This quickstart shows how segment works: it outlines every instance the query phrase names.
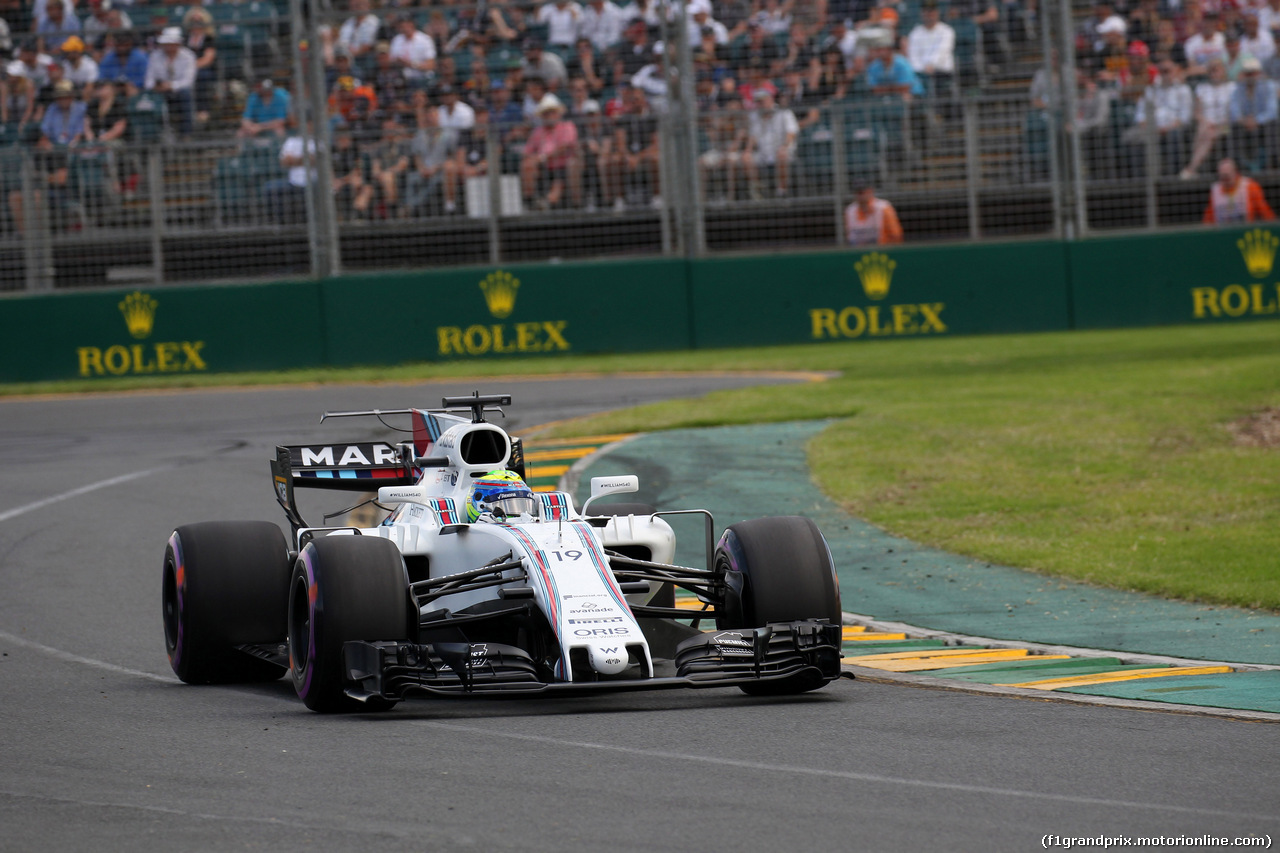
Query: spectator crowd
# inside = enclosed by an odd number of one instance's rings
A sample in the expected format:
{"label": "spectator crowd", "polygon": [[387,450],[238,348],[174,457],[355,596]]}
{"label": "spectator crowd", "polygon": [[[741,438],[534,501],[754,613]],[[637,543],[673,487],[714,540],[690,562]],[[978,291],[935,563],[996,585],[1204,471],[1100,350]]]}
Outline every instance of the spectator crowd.
{"label": "spectator crowd", "polygon": [[[938,106],[1008,65],[1021,42],[1038,50],[1036,0],[686,0],[682,17],[669,0],[546,0],[440,0],[419,5],[346,0],[346,8],[302,51],[321,53],[337,207],[343,220],[368,220],[465,213],[480,197],[467,188],[493,171],[509,181],[526,209],[622,209],[662,205],[659,122],[671,102],[667,64],[688,50],[699,125],[697,163],[708,204],[798,194],[816,167],[810,153],[833,140],[829,107],[874,106],[871,112],[851,113],[848,147],[870,137],[907,148],[926,139],[918,123],[954,119],[954,112]],[[221,140],[247,151],[267,151],[276,171],[262,178],[259,199],[278,221],[299,217],[304,189],[314,178],[315,150],[305,148],[289,81],[295,43],[287,6],[268,1],[150,4],[127,0],[1,0],[0,148],[23,144],[38,151],[52,206],[86,183],[78,152],[117,164],[102,191],[129,193],[138,172],[115,155],[131,146],[170,139]],[[1097,3],[1076,30],[1075,115],[1065,116],[1059,67],[1047,62],[1031,82],[1032,124],[1053,114],[1082,141],[1091,178],[1141,174],[1153,142],[1162,172],[1187,178],[1216,169],[1220,157],[1232,155],[1246,173],[1276,164],[1279,0],[1120,0]],[[10,174],[4,182],[10,223],[20,230],[30,202]],[[906,105],[919,98],[936,107],[907,114]],[[877,121],[891,124],[891,132],[867,131]]]}

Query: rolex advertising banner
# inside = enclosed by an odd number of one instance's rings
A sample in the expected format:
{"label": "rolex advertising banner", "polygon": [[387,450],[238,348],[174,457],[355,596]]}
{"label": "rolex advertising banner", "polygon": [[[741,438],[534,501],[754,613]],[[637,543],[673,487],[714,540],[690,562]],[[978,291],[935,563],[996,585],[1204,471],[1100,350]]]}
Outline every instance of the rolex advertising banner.
{"label": "rolex advertising banner", "polygon": [[819,254],[794,254],[693,262],[691,277],[696,347],[701,347],[933,337],[960,334],[1068,329],[1065,247],[1057,242],[1026,243],[925,247],[883,247]]}
{"label": "rolex advertising banner", "polygon": [[345,277],[321,283],[329,363],[336,366],[521,356],[687,349],[692,346],[685,263],[678,260],[635,260],[626,262],[519,265]]}
{"label": "rolex advertising banner", "polygon": [[1280,239],[1280,228],[1225,228],[1221,229],[1083,241],[1069,246],[1075,327],[1092,328],[1236,321],[1280,316],[1280,270],[1274,270]]}
{"label": "rolex advertising banner", "polygon": [[102,291],[0,299],[0,381],[7,382],[181,374],[309,367],[322,364],[322,345],[316,284],[311,282],[196,288],[171,287]]}

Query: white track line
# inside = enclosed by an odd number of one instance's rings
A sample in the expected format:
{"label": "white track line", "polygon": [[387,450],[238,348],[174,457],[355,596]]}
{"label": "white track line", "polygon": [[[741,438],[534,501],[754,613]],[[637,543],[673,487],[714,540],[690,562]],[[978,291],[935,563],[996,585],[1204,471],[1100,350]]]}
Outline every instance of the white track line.
{"label": "white track line", "polygon": [[1276,814],[1262,815],[1214,809],[1129,801],[1083,796],[1026,791],[978,785],[886,776],[860,772],[823,769],[708,756],[693,755],[688,753],[629,747],[610,744],[564,740],[546,736],[519,734],[456,724],[416,720],[415,725],[483,735],[489,737],[539,743],[559,747],[570,747],[626,754],[669,761],[682,761],[776,773],[785,773],[860,781],[877,784],[957,791],[968,793],[1126,809],[1136,809],[1250,819],[1273,823],[1280,822]]}
{"label": "white track line", "polygon": [[177,684],[177,679],[121,666],[67,652],[22,638],[0,630],[0,639],[22,647],[38,651],[67,662],[82,664],[118,674],[133,676],[168,684]]}
{"label": "white track line", "polygon": [[174,466],[162,466],[133,472],[82,486],[72,490],[21,506],[0,513],[0,523],[25,514],[38,510],[56,503],[101,489],[142,478],[167,469]]}

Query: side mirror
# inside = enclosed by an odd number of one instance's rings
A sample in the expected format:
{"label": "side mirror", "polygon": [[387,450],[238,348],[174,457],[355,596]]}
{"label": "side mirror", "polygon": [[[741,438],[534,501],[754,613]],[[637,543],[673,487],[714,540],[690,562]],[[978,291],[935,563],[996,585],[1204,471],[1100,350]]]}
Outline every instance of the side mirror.
{"label": "side mirror", "polygon": [[610,495],[636,492],[639,488],[638,475],[625,475],[612,477],[591,477],[591,493],[590,497],[583,506],[581,512],[583,516],[589,515],[588,509],[593,501],[598,498]]}

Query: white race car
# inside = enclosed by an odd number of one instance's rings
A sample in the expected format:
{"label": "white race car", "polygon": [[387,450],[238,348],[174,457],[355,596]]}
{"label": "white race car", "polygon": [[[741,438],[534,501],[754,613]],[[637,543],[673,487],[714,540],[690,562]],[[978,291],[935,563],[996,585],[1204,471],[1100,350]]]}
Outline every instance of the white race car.
{"label": "white race car", "polygon": [[[831,553],[815,523],[804,517],[765,518],[730,525],[714,545],[714,521],[706,510],[657,511],[644,505],[599,503],[599,497],[637,491],[636,476],[594,478],[582,509],[564,492],[534,493],[523,481],[523,443],[484,418],[512,400],[478,395],[443,398],[443,408],[326,413],[327,417],[374,416],[409,416],[413,441],[279,447],[271,466],[277,498],[292,525],[288,541],[270,521],[208,522],[179,526],[167,540],[162,593],[166,646],[172,667],[183,682],[206,683],[277,679],[288,671],[299,696],[313,711],[386,710],[411,694],[532,693],[736,685],[751,694],[792,694],[815,689],[840,676],[841,604]],[[304,523],[294,500],[295,486],[377,492],[376,504],[391,514],[373,527],[315,527]],[[664,516],[700,514],[706,529],[707,569],[674,566],[675,536]],[[697,612],[675,607],[676,586],[695,594],[705,608]]]}

